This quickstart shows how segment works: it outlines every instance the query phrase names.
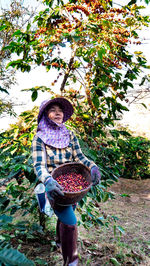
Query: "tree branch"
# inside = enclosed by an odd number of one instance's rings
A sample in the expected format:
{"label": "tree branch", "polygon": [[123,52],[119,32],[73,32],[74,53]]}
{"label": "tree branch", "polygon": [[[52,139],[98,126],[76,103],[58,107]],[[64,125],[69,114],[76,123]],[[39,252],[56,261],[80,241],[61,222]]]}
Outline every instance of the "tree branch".
{"label": "tree branch", "polygon": [[63,91],[68,78],[71,70],[74,59],[74,55],[75,56],[74,54],[70,59],[68,66],[68,70],[66,72],[64,76],[64,78],[61,85],[60,89],[61,93]]}

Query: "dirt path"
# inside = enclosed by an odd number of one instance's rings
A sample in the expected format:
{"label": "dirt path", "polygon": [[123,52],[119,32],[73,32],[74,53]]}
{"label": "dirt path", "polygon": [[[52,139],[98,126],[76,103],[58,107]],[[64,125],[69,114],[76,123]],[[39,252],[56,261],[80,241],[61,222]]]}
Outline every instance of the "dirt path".
{"label": "dirt path", "polygon": [[[113,185],[110,190],[116,195],[116,199],[107,201],[106,203],[100,203],[100,211],[104,213],[106,217],[113,215],[118,217],[117,225],[124,229],[124,233],[120,237],[119,231],[116,230],[116,236],[114,237],[113,231],[113,227],[94,230],[92,230],[88,238],[89,246],[91,242],[92,244],[97,246],[97,250],[95,247],[95,260],[91,258],[91,264],[88,264],[93,266],[108,265],[133,265],[150,266],[150,179],[144,180],[134,180],[120,179],[119,182]],[[128,194],[128,196],[123,198],[120,194]],[[113,258],[118,260],[113,262]]]}
{"label": "dirt path", "polygon": [[136,180],[126,179],[120,178],[119,182],[118,182],[111,186],[111,190],[118,193],[125,193],[129,194],[130,197],[127,199],[132,202],[136,202],[145,200],[146,201],[150,201],[150,179],[142,180]]}

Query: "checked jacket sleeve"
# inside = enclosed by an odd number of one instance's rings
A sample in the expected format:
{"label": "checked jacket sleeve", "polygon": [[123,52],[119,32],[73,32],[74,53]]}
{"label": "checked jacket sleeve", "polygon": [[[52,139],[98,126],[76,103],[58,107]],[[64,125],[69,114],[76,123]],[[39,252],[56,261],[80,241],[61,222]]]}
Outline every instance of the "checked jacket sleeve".
{"label": "checked jacket sleeve", "polygon": [[33,161],[34,171],[37,177],[40,181],[44,183],[47,178],[51,177],[51,176],[47,168],[47,164],[45,148],[44,144],[41,139],[36,136],[35,136],[32,143],[32,157]]}

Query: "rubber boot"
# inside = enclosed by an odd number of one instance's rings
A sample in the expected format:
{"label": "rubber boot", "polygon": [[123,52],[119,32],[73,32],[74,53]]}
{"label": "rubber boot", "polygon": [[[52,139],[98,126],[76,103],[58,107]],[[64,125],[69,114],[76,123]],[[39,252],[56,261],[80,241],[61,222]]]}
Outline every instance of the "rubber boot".
{"label": "rubber boot", "polygon": [[64,266],[76,266],[78,265],[78,261],[77,244],[77,225],[66,225],[61,222],[60,223],[59,227],[60,229],[60,235],[61,245],[62,253],[64,261]]}

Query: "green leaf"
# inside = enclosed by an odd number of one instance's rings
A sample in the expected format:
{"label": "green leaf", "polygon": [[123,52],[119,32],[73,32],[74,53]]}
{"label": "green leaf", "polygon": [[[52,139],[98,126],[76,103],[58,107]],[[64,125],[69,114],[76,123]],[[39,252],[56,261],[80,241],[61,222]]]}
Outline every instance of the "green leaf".
{"label": "green leaf", "polygon": [[99,51],[98,49],[98,56],[101,61],[102,61],[103,57],[104,53],[105,55],[106,49],[102,47]]}
{"label": "green leaf", "polygon": [[140,104],[143,105],[147,110],[147,108],[146,104],[142,103]]}
{"label": "green leaf", "polygon": [[120,226],[117,226],[117,228],[121,234],[125,234],[125,230]]}
{"label": "green leaf", "polygon": [[116,236],[116,225],[114,225],[113,228],[114,236]]}
{"label": "green leaf", "polygon": [[114,138],[118,138],[120,134],[121,133],[117,130],[111,130],[110,133]]}
{"label": "green leaf", "polygon": [[12,61],[7,64],[6,68],[7,70],[10,66],[14,68],[16,67],[17,69],[21,69],[22,72],[26,72],[25,71],[29,72],[31,68],[30,65],[26,64],[28,63],[23,62],[23,60],[21,59],[17,59],[19,60]]}
{"label": "green leaf", "polygon": [[10,153],[12,156],[18,149],[18,147],[14,148],[11,152],[10,150]]}
{"label": "green leaf", "polygon": [[31,27],[31,24],[29,22],[27,26],[27,30],[28,32]]}
{"label": "green leaf", "polygon": [[[4,236],[0,235],[0,242],[2,240],[3,242],[6,238]],[[0,263],[0,265],[1,265],[1,264]]]}
{"label": "green leaf", "polygon": [[9,94],[8,91],[0,86],[0,91],[4,92],[8,94]]}
{"label": "green leaf", "polygon": [[122,135],[127,137],[128,135],[128,137],[132,135],[128,132],[124,130],[120,130],[122,131],[119,131],[121,135]]}
{"label": "green leaf", "polygon": [[117,260],[116,258],[111,258],[110,261],[116,266],[121,266],[121,265]]}
{"label": "green leaf", "polygon": [[104,219],[104,217],[98,217],[97,220],[98,223],[103,226],[105,224],[102,222]]}
{"label": "green leaf", "polygon": [[103,202],[106,202],[109,198],[109,193],[104,193],[103,200],[102,198]]}
{"label": "green leaf", "polygon": [[0,31],[2,31],[6,29],[8,27],[6,25],[2,25],[1,27],[0,25]]}
{"label": "green leaf", "polygon": [[14,69],[16,65],[16,63],[15,65],[16,61],[11,61],[13,62],[10,62],[7,64],[6,69],[8,69],[11,65]]}
{"label": "green leaf", "polygon": [[13,36],[17,36],[22,35],[22,34],[21,30],[18,30],[11,35]]}
{"label": "green leaf", "polygon": [[113,215],[111,216],[114,221],[118,221],[120,219],[116,216]]}
{"label": "green leaf", "polygon": [[66,47],[66,44],[64,43],[59,43],[59,46],[64,47]]}
{"label": "green leaf", "polygon": [[8,216],[4,214],[5,215],[1,215],[0,218],[0,222],[1,220],[4,224],[4,222],[7,223],[12,222],[13,219],[12,216]]}
{"label": "green leaf", "polygon": [[38,91],[36,90],[34,90],[31,97],[33,102],[34,101],[37,99],[38,95]]}
{"label": "green leaf", "polygon": [[129,111],[129,109],[125,106],[121,105],[120,103],[116,103],[116,109],[120,112],[122,111],[120,110]]}
{"label": "green leaf", "polygon": [[122,197],[130,197],[128,194],[124,193],[119,195]]}
{"label": "green leaf", "polygon": [[99,99],[98,95],[95,94],[92,100],[93,100],[94,105],[98,110],[99,106]]}
{"label": "green leaf", "polygon": [[108,179],[106,180],[107,184],[111,185],[114,184],[114,181],[110,179]]}
{"label": "green leaf", "polygon": [[5,248],[0,251],[0,262],[4,263],[6,265],[11,264],[9,265],[28,266],[33,266],[35,265],[33,261],[27,259],[27,257],[23,254],[18,251],[18,250],[12,248],[6,249],[8,248]]}
{"label": "green leaf", "polygon": [[44,58],[42,54],[37,53],[36,56],[36,60],[35,60],[38,65],[40,65],[43,60],[44,62]]}
{"label": "green leaf", "polygon": [[72,36],[75,41],[79,41],[81,37],[77,35],[73,35],[75,36]]}
{"label": "green leaf", "polygon": [[137,0],[132,0],[126,5],[130,5],[129,6],[136,3]]}

